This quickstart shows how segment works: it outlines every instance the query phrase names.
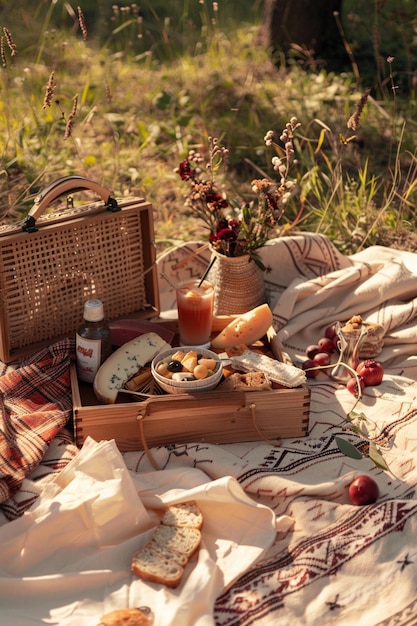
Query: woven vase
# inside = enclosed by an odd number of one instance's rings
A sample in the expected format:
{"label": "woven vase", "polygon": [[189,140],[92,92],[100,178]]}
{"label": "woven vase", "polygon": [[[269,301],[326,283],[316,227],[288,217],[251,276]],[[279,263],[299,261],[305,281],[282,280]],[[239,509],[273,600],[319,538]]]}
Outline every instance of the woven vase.
{"label": "woven vase", "polygon": [[230,315],[244,313],[261,304],[266,303],[265,285],[263,272],[254,261],[249,261],[249,255],[234,257],[228,257],[213,251],[212,254],[216,259],[207,277],[214,286],[214,315]]}

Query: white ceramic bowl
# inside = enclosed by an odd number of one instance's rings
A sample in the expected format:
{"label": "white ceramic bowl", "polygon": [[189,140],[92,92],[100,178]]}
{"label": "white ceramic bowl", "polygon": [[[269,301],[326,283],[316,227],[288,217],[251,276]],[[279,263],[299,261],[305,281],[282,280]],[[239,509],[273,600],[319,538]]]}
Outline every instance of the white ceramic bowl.
{"label": "white ceramic bowl", "polygon": [[[221,380],[223,371],[221,362],[218,355],[210,350],[197,347],[188,346],[184,348],[180,346],[160,353],[154,358],[151,364],[152,375],[161,388],[171,394],[184,394],[211,390],[215,388]],[[186,352],[195,351],[205,357],[216,359],[217,364],[213,374],[207,378],[189,381],[176,381],[168,378],[158,373],[157,370],[158,364],[177,352],[179,350]]]}

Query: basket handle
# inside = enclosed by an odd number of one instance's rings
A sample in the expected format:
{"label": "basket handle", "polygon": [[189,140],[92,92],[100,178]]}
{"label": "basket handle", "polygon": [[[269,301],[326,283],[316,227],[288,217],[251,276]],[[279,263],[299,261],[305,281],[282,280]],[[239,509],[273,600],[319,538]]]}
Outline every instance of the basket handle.
{"label": "basket handle", "polygon": [[117,202],[106,188],[96,182],[81,176],[74,175],[63,177],[50,184],[39,193],[35,199],[33,206],[31,207],[23,224],[22,229],[28,232],[33,232],[36,228],[36,221],[50,204],[55,200],[66,193],[87,190],[97,193],[103,201],[107,210],[114,212],[120,210]]}

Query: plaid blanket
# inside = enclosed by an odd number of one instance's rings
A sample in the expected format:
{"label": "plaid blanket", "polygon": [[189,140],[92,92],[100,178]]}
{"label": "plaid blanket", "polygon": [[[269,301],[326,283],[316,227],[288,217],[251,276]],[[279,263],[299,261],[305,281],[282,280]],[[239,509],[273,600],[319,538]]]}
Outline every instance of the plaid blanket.
{"label": "plaid blanket", "polygon": [[0,501],[2,507],[6,506],[5,515],[10,519],[19,514],[10,503],[5,505],[20,489],[26,476],[34,472],[44,458],[50,445],[66,425],[71,415],[72,410],[70,376],[70,362],[74,355],[73,340],[65,339],[43,350],[32,356],[15,369],[4,365],[0,377],[0,399],[2,406],[0,421]]}

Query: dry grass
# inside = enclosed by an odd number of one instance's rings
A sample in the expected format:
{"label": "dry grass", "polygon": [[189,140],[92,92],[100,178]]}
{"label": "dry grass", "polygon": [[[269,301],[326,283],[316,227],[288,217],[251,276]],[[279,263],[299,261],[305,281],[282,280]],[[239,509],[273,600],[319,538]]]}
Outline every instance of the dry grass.
{"label": "dry grass", "polygon": [[[177,242],[205,237],[204,226],[188,214],[183,201],[184,188],[174,170],[192,146],[204,150],[208,135],[217,136],[230,150],[231,165],[224,190],[248,198],[250,181],[260,173],[273,177],[270,151],[262,140],[268,129],[280,130],[293,114],[303,123],[297,146],[299,193],[289,207],[281,225],[284,234],[297,218],[297,228],[325,233],[346,253],[376,242],[391,232],[401,233],[397,240],[404,241],[403,233],[416,231],[414,219],[417,162],[415,152],[417,128],[414,118],[415,100],[402,98],[394,89],[395,98],[379,100],[372,95],[361,110],[355,130],[346,126],[363,94],[357,91],[354,77],[307,71],[300,66],[275,68],[265,50],[256,45],[256,27],[225,33],[216,26],[201,42],[202,46],[162,64],[149,49],[136,56],[102,47],[82,29],[76,34],[44,29],[34,50],[20,50],[10,31],[5,42],[0,80],[3,97],[0,113],[1,148],[0,207],[3,222],[14,221],[28,210],[37,191],[58,177],[77,173],[103,183],[117,196],[144,195],[154,204],[157,240],[160,248]],[[392,66],[386,65],[387,78]]]}

